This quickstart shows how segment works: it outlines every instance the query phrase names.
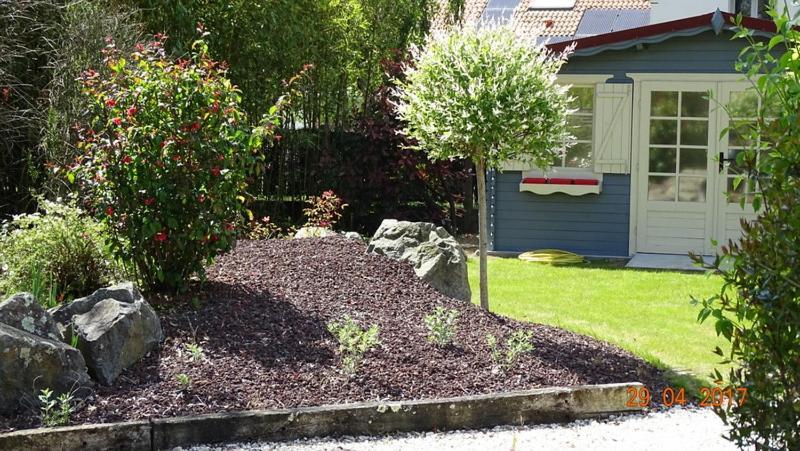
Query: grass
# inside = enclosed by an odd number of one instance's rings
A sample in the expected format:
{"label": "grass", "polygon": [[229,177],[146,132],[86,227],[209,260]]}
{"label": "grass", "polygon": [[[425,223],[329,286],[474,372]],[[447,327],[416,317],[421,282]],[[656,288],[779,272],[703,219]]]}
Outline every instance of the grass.
{"label": "grass", "polygon": [[[695,390],[699,384],[709,384],[711,371],[720,359],[710,351],[717,345],[726,350],[726,341],[716,336],[711,320],[701,325],[696,320],[699,308],[690,304],[692,295],[698,298],[710,296],[721,287],[722,281],[719,277],[692,273],[624,269],[616,262],[602,261],[576,266],[553,266],[523,262],[517,259],[489,258],[489,303],[493,312],[520,320],[552,325],[613,343],[639,356],[658,367],[672,370],[671,382]],[[478,304],[478,261],[472,257],[469,261],[469,273],[474,302]]]}

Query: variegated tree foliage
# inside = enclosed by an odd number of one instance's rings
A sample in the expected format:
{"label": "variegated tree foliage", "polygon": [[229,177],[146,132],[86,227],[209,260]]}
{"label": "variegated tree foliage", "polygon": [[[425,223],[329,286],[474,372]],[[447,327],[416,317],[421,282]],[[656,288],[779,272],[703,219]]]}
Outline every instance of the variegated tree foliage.
{"label": "variegated tree foliage", "polygon": [[406,80],[400,83],[399,114],[407,124],[405,132],[417,140],[419,148],[427,151],[433,160],[462,158],[485,162],[488,168],[499,168],[504,161],[517,160],[532,163],[539,167],[548,167],[562,147],[567,131],[566,119],[570,102],[566,87],[556,84],[556,76],[565,60],[564,55],[555,55],[544,47],[517,36],[509,28],[500,28],[461,30],[433,39],[424,50],[415,53],[414,64],[406,69]]}

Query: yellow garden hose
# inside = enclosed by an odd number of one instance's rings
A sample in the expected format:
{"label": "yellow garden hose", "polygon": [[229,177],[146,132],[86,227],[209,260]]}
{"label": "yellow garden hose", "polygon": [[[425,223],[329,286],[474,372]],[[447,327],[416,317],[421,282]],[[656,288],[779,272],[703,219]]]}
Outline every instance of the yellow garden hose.
{"label": "yellow garden hose", "polygon": [[571,264],[577,264],[582,263],[586,260],[581,256],[567,251],[552,249],[539,250],[531,251],[520,254],[518,258],[523,261],[532,262],[545,263],[554,265]]}

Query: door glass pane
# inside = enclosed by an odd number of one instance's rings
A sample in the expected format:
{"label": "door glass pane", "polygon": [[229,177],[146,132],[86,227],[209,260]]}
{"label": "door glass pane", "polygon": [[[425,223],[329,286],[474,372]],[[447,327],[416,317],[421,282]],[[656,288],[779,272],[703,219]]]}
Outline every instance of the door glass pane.
{"label": "door glass pane", "polygon": [[682,202],[705,202],[706,198],[706,177],[680,177],[679,182],[679,193],[678,200]]}
{"label": "door glass pane", "polygon": [[763,106],[765,115],[770,118],[775,118],[779,116],[782,109],[781,107],[781,103],[777,97],[774,93],[772,96],[767,96],[763,99],[761,99],[763,102]]}
{"label": "door glass pane", "polygon": [[685,174],[695,174],[706,175],[708,170],[707,157],[707,151],[704,149],[684,149],[686,148],[680,150],[680,173]]}
{"label": "door glass pane", "polygon": [[675,173],[676,171],[677,149],[651,148],[650,153],[649,172],[668,173]]}
{"label": "door glass pane", "polygon": [[681,109],[681,116],[686,117],[705,118],[709,117],[709,102],[707,98],[708,93],[700,92],[682,92]]}
{"label": "door glass pane", "polygon": [[568,118],[568,122],[570,127],[570,132],[574,135],[577,140],[586,141],[591,141],[592,137],[592,128],[593,116],[579,116],[573,115]]}
{"label": "door glass pane", "polygon": [[727,195],[728,202],[732,203],[736,203],[740,202],[745,192],[745,182],[740,182],[737,188],[735,185],[736,177],[732,178],[728,178],[727,189]]}
{"label": "door glass pane", "polygon": [[673,145],[677,144],[677,120],[652,120],[650,127],[650,144],[662,144]]}
{"label": "door glass pane", "polygon": [[676,176],[650,176],[648,186],[648,200],[655,201],[675,201],[675,192]]}
{"label": "door glass pane", "polygon": [[753,124],[745,121],[738,121],[734,122],[731,122],[729,132],[729,145],[737,147],[748,147],[752,144],[748,137],[748,136],[752,131]]}
{"label": "door glass pane", "polygon": [[693,145],[706,146],[708,143],[708,121],[695,121],[685,120],[681,122],[681,145]]}
{"label": "door glass pane", "polygon": [[591,143],[578,143],[567,149],[565,165],[567,167],[579,167],[584,168],[591,167],[592,160],[591,159]]}
{"label": "door glass pane", "polygon": [[656,116],[677,117],[678,109],[678,92],[656,91],[651,93],[651,116]]}
{"label": "door glass pane", "polygon": [[[742,165],[738,164],[738,159],[739,154],[746,152],[742,149],[730,149],[728,152],[728,174],[739,174],[742,169]],[[744,154],[743,156],[740,158],[744,158]]]}
{"label": "door glass pane", "polygon": [[728,111],[731,118],[745,118],[754,117],[757,115],[758,105],[758,97],[757,93],[751,90],[746,91],[731,92],[730,101],[728,105]]}

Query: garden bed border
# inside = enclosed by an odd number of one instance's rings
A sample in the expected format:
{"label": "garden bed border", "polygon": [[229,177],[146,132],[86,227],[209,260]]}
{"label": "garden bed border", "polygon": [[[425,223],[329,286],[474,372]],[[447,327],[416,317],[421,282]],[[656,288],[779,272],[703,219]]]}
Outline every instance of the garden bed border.
{"label": "garden bed border", "polygon": [[395,433],[489,428],[502,425],[520,425],[569,422],[577,419],[602,418],[617,414],[637,412],[644,409],[627,406],[630,387],[641,388],[641,383],[619,383],[613,384],[542,388],[531,390],[427,400],[387,402],[371,402],[326,406],[213,414],[105,424],[23,430],[0,434],[0,449],[53,450],[158,450],[190,445],[225,442],[278,441],[327,436],[357,436]]}

